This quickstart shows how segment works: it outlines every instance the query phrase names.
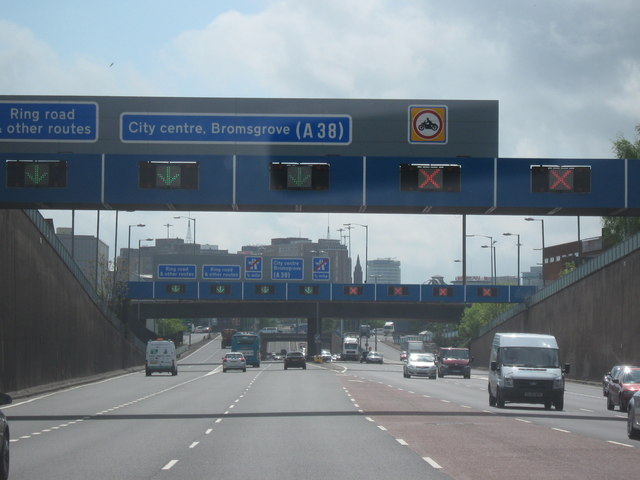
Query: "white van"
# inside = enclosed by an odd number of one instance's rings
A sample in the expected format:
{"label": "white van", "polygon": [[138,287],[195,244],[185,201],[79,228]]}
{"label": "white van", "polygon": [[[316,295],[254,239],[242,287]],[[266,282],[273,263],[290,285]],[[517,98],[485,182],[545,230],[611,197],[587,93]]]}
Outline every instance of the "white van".
{"label": "white van", "polygon": [[561,367],[558,345],[554,336],[550,335],[515,333],[496,333],[493,341],[490,358],[490,366],[488,386],[489,400],[489,405],[503,408],[506,402],[542,404],[547,410],[553,405],[557,411],[563,409],[564,388],[565,384],[564,376],[570,372],[570,365],[566,364]]}
{"label": "white van", "polygon": [[170,372],[174,377],[178,373],[177,369],[176,352],[175,346],[173,341],[159,339],[157,340],[148,341],[146,351],[146,355],[145,368],[146,376],[150,376],[154,372]]}

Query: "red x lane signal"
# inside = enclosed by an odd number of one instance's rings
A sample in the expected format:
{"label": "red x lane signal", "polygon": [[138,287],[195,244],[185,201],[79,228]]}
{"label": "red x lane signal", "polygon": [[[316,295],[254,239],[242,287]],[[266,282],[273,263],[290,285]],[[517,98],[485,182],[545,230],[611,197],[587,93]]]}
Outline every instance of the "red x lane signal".
{"label": "red x lane signal", "polygon": [[409,292],[408,291],[408,287],[406,286],[391,286],[389,287],[388,288],[388,295],[391,296],[407,296]]}
{"label": "red x lane signal", "polygon": [[361,286],[344,286],[343,289],[343,294],[346,296],[361,296],[363,293],[363,287]]}
{"label": "red x lane signal", "polygon": [[441,168],[418,168],[419,177],[419,181],[418,190],[442,190],[443,184],[443,173]]}
{"label": "red x lane signal", "polygon": [[573,190],[573,170],[567,169],[549,169],[549,189],[553,191],[554,190],[562,190],[569,191]]}
{"label": "red x lane signal", "polygon": [[495,287],[478,287],[477,290],[477,296],[482,297],[497,297],[498,291],[499,290]]}
{"label": "red x lane signal", "polygon": [[449,297],[454,295],[454,291],[453,287],[433,287],[433,296],[436,297]]}

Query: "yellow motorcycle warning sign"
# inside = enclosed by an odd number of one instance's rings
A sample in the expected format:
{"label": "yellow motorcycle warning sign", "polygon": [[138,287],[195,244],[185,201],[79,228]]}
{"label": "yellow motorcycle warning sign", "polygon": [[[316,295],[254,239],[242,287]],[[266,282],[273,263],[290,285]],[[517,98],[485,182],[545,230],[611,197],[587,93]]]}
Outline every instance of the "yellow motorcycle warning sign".
{"label": "yellow motorcycle warning sign", "polygon": [[409,143],[422,144],[446,144],[448,140],[448,130],[447,126],[448,116],[447,106],[409,106]]}

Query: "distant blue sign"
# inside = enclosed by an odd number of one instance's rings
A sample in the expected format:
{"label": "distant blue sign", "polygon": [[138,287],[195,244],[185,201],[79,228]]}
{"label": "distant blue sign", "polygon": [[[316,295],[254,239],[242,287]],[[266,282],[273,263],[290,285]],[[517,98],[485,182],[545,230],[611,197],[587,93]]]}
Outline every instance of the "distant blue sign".
{"label": "distant blue sign", "polygon": [[121,141],[127,143],[146,143],[150,142],[169,143],[222,143],[245,144],[295,144],[350,145],[352,138],[352,119],[350,115],[318,115],[212,114],[125,113],[121,114],[120,131]]}
{"label": "distant blue sign", "polygon": [[98,105],[94,102],[66,103],[50,102],[46,103],[26,101],[22,102],[6,102],[0,101],[0,141],[56,141],[79,142],[95,142],[98,138]]}
{"label": "distant blue sign", "polygon": [[303,267],[304,261],[300,258],[273,258],[271,265],[271,276],[272,280],[303,280]]}
{"label": "distant blue sign", "polygon": [[202,279],[213,279],[236,280],[240,280],[241,277],[240,272],[240,265],[203,265],[202,270]]}
{"label": "distant blue sign", "polygon": [[245,279],[260,280],[262,279],[263,265],[263,258],[260,256],[245,256]]}
{"label": "distant blue sign", "polygon": [[330,259],[327,257],[314,257],[312,260],[312,269],[313,267],[312,276],[312,280],[330,280]]}
{"label": "distant blue sign", "polygon": [[158,279],[196,279],[196,265],[180,265],[158,264]]}

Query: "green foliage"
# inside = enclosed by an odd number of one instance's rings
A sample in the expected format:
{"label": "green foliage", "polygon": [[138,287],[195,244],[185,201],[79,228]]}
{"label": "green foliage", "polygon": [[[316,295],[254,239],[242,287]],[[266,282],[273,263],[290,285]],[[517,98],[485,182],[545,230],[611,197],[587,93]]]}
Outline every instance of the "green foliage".
{"label": "green foliage", "polygon": [[183,323],[180,319],[157,319],[157,330],[159,335],[163,337],[167,337],[179,332],[184,331],[185,327]]}
{"label": "green foliage", "polygon": [[562,269],[559,273],[559,277],[565,276],[566,275],[573,271],[577,268],[575,262],[571,261],[565,263],[563,268]]}
{"label": "green foliage", "polygon": [[512,304],[506,304],[476,303],[465,309],[461,318],[458,330],[458,336],[461,345],[465,345],[478,336],[479,329],[490,322],[495,317],[512,307]]}
{"label": "green foliage", "polygon": [[[621,242],[630,236],[640,231],[640,218],[636,217],[602,217],[602,221],[604,242],[606,246],[611,246]],[[635,128],[638,137],[635,142],[629,141],[620,135],[613,143],[612,148],[617,158],[624,159],[640,159],[640,123]]]}

